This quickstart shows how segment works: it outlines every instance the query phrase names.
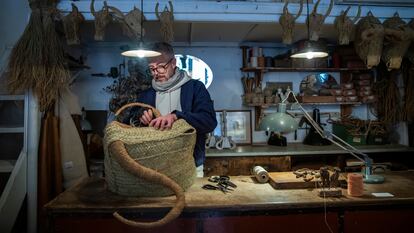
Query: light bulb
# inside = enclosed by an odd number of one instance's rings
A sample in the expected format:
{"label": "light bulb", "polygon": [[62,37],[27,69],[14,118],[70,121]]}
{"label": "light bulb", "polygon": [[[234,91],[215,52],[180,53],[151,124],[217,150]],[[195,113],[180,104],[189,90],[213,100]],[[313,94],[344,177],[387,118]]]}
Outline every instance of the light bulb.
{"label": "light bulb", "polygon": [[307,60],[308,59],[312,59],[314,56],[313,52],[308,52],[306,55]]}
{"label": "light bulb", "polygon": [[137,52],[137,56],[141,58],[144,57],[144,52],[142,50],[138,50]]}

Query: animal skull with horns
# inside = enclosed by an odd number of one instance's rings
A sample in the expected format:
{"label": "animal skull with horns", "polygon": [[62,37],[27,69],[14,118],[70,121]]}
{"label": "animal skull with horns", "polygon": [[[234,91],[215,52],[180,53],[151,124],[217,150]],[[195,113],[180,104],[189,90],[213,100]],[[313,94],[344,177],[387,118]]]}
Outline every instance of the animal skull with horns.
{"label": "animal skull with horns", "polygon": [[66,38],[67,44],[69,45],[73,45],[80,44],[79,32],[80,28],[79,25],[85,20],[84,17],[79,11],[75,4],[72,3],[72,10],[69,14],[64,17],[62,21]]}
{"label": "animal skull with horns", "polygon": [[384,42],[383,51],[381,56],[381,60],[387,65],[388,70],[399,69],[401,65],[402,59],[409,47],[412,39],[414,38],[414,30],[409,27],[399,16],[397,12],[396,12],[393,17],[387,19],[383,22],[384,30]]}
{"label": "animal skull with horns", "polygon": [[173,5],[171,1],[168,1],[170,7],[169,11],[166,5],[163,11],[164,12],[159,13],[159,5],[158,1],[155,7],[155,12],[157,17],[160,21],[161,25],[160,31],[164,42],[170,43],[173,42],[174,38],[173,25],[174,17],[173,13],[174,13],[173,9]]}
{"label": "animal skull with horns", "polygon": [[[143,35],[141,35],[141,16],[142,12],[134,6],[134,9],[129,12],[125,15],[118,9],[112,6],[108,6],[110,10],[112,10],[116,18],[121,21],[122,24],[123,34],[129,37],[129,38],[137,40],[141,38],[145,34],[145,31],[142,27],[142,33]],[[144,16],[142,20],[145,20]]]}
{"label": "animal skull with horns", "polygon": [[364,17],[357,23],[355,33],[355,44],[354,42],[355,49],[360,58],[366,63],[367,68],[371,68],[379,64],[381,56],[383,46],[384,32],[384,28],[380,21],[369,11],[366,17]]}
{"label": "animal skull with horns", "polygon": [[308,38],[312,41],[318,41],[319,39],[319,34],[322,26],[326,18],[330,13],[332,9],[333,5],[333,0],[330,0],[330,4],[328,9],[325,14],[326,15],[319,14],[317,13],[317,9],[320,2],[320,0],[318,0],[315,5],[310,15],[309,15],[307,19],[307,24],[309,21],[310,38]]}
{"label": "animal skull with horns", "polygon": [[282,40],[284,44],[292,44],[294,33],[295,22],[300,15],[302,11],[303,7],[303,0],[300,1],[300,8],[296,16],[293,16],[293,15],[289,13],[289,11],[287,7],[289,2],[289,0],[285,0],[285,4],[283,10],[283,14],[279,17],[279,22],[282,28]]}
{"label": "animal skull with horns", "polygon": [[[408,50],[405,56],[409,59],[410,62],[414,64],[414,43],[411,43],[411,45]],[[413,30],[414,30],[414,19],[412,19],[408,24],[409,27]]]}
{"label": "animal skull with horns", "polygon": [[348,45],[351,40],[351,36],[354,29],[354,25],[355,23],[359,18],[361,13],[361,8],[359,5],[357,14],[354,19],[351,20],[347,15],[351,7],[350,5],[345,11],[341,11],[340,15],[338,15],[335,19],[334,24],[336,31],[337,29],[338,37],[338,44],[343,45]]}
{"label": "animal skull with horns", "polygon": [[91,13],[95,18],[95,32],[94,39],[98,41],[102,41],[104,40],[105,30],[106,26],[112,21],[112,17],[109,11],[106,0],[105,2],[104,0],[104,5],[101,11],[96,12],[94,8],[94,0],[92,0],[91,3],[90,7]]}

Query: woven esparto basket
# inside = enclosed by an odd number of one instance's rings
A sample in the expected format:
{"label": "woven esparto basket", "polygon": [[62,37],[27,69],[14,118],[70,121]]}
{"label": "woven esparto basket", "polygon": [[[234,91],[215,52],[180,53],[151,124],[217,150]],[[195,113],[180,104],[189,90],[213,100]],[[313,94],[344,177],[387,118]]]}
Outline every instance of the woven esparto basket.
{"label": "woven esparto basket", "polygon": [[[177,204],[163,219],[150,223],[139,223],[125,219],[117,213],[113,215],[121,221],[130,225],[141,227],[152,227],[162,225],[176,218],[181,212],[184,207],[185,201],[183,191],[192,185],[195,177],[195,165],[193,154],[196,137],[196,132],[194,128],[188,124],[185,120],[180,119],[175,121],[171,129],[167,130],[157,130],[152,127],[133,127],[114,121],[108,124],[105,129],[104,145],[105,161],[104,159],[106,180],[109,190],[120,195],[131,196],[164,196],[171,195],[175,193],[177,197]],[[141,103],[132,103],[124,106],[117,111],[116,116],[126,108],[133,106],[141,106],[151,108],[156,117],[160,115],[157,109]]]}

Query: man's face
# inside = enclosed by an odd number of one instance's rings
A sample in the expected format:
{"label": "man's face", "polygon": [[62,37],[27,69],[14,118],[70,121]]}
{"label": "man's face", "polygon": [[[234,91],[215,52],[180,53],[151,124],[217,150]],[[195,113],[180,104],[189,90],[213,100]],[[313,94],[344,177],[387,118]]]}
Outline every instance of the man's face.
{"label": "man's face", "polygon": [[174,56],[168,56],[163,54],[163,55],[157,57],[150,60],[148,66],[153,78],[156,82],[162,82],[160,83],[167,81],[171,78],[174,73],[176,66],[176,60]]}

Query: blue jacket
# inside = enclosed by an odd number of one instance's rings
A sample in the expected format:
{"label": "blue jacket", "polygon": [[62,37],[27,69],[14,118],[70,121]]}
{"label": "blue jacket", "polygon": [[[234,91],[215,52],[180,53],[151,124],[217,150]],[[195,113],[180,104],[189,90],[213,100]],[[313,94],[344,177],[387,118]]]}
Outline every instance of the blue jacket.
{"label": "blue jacket", "polygon": [[[191,79],[181,87],[180,96],[180,100],[182,111],[174,111],[177,117],[177,118],[186,120],[191,125],[195,128],[197,132],[196,143],[194,151],[194,158],[197,167],[203,164],[205,159],[205,146],[206,134],[213,131],[217,125],[217,122],[213,102],[207,90],[202,82]],[[138,102],[145,103],[155,107],[156,101],[155,103],[156,93],[152,87],[141,93],[138,99]]]}

